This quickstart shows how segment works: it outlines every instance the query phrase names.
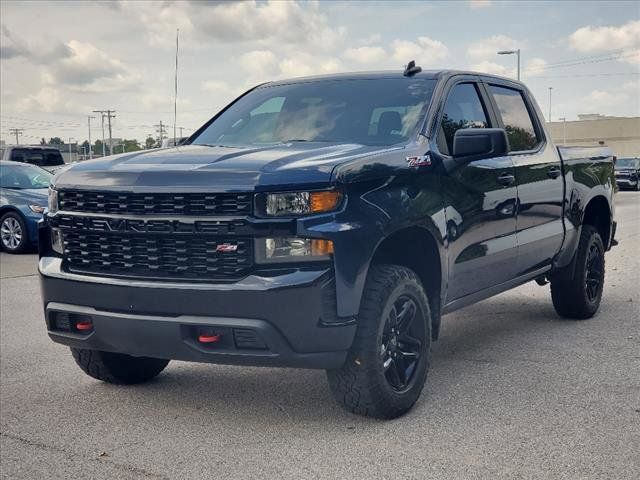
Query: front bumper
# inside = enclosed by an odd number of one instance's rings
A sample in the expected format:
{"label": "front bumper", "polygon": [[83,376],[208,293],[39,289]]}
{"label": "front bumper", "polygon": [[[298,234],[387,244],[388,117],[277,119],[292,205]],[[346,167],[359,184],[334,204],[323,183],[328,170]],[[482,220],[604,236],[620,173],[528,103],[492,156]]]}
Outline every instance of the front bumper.
{"label": "front bumper", "polygon": [[635,187],[637,186],[639,181],[640,181],[638,178],[620,177],[616,177],[616,183],[618,187]]}
{"label": "front bumper", "polygon": [[[172,283],[108,278],[73,274],[63,271],[60,258],[46,257],[40,259],[39,268],[48,334],[54,341],[74,347],[101,350],[140,356],[226,364],[312,368],[336,368],[343,364],[354,337],[356,327],[354,318],[338,318],[336,314],[335,282],[332,270],[294,270],[271,277],[253,275],[233,284]],[[61,327],[68,324],[68,318],[90,320],[94,328],[89,333]],[[197,337],[204,330],[221,334],[221,342],[213,344],[202,344]],[[67,323],[59,323],[58,318],[66,318]]]}

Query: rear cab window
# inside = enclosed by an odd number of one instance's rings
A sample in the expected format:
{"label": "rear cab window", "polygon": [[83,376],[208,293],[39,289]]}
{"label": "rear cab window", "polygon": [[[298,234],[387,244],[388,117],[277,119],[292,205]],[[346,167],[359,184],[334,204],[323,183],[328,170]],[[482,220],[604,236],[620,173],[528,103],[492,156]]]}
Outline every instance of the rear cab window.
{"label": "rear cab window", "polygon": [[494,85],[488,85],[489,91],[494,100],[503,123],[509,142],[510,148],[510,152],[521,152],[534,150],[542,143],[542,139],[537,131],[529,109],[526,102],[522,91],[506,87]]}

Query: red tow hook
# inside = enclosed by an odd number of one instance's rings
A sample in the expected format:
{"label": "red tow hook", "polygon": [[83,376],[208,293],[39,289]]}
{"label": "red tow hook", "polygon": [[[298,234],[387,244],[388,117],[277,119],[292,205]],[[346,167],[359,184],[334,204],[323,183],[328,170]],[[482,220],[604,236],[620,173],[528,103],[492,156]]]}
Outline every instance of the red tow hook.
{"label": "red tow hook", "polygon": [[205,333],[199,335],[198,339],[200,343],[215,343],[219,342],[222,336],[221,334],[213,334]]}
{"label": "red tow hook", "polygon": [[77,330],[82,331],[87,331],[93,329],[93,326],[91,321],[80,321],[82,322],[77,322],[75,326]]}

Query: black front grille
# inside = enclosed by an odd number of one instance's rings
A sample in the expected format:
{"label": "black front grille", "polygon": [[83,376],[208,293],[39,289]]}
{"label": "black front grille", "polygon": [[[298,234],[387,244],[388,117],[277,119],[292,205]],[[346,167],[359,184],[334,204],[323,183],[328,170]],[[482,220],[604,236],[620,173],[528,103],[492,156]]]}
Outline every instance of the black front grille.
{"label": "black front grille", "polygon": [[61,190],[59,194],[59,209],[64,211],[110,214],[150,215],[214,216],[235,215],[241,216],[250,215],[252,211],[252,195],[247,193],[134,193]]}
{"label": "black front grille", "polygon": [[139,234],[107,232],[103,233],[83,230],[63,229],[65,268],[70,272],[112,276],[121,276],[129,278],[219,280],[239,278],[253,266],[253,245],[251,239],[233,237],[227,238],[204,235],[181,235]]}

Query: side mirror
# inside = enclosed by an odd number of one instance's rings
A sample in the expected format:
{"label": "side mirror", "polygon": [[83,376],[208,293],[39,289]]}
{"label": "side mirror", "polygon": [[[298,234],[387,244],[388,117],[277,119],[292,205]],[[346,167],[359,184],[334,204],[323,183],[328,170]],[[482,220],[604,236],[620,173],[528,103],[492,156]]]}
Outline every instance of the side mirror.
{"label": "side mirror", "polygon": [[471,128],[467,129],[460,129],[455,132],[454,136],[452,157],[465,161],[470,161],[507,155],[509,150],[509,145],[507,135],[505,129],[489,128]]}

